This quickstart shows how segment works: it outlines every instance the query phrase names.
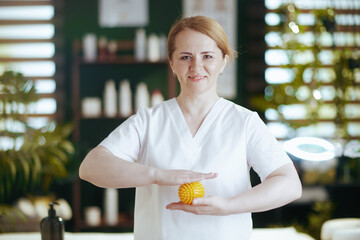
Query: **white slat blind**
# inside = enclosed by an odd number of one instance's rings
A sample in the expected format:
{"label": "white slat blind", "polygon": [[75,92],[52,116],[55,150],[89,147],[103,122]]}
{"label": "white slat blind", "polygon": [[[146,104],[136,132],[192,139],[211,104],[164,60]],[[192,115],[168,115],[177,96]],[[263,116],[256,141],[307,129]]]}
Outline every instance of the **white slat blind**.
{"label": "white slat blind", "polygon": [[55,118],[55,114],[57,110],[57,102],[55,98],[56,84],[55,78],[56,68],[54,58],[55,54],[54,33],[55,35],[54,16],[54,7],[52,1],[45,0],[43,1],[0,1],[0,75],[9,70],[22,73],[27,78],[34,80],[37,92],[40,94],[40,100],[35,103],[31,108],[30,113],[33,121],[29,122],[35,127],[40,128]]}
{"label": "white slat blind", "polygon": [[[280,139],[296,136],[313,136],[331,138],[339,135],[341,131],[345,131],[341,137],[360,139],[360,0],[265,0],[267,11],[265,18],[267,29],[265,40],[267,47],[265,54],[266,69],[265,74],[265,79],[268,85],[265,91],[265,97],[271,102],[280,101],[284,102],[266,110],[265,115],[269,121],[268,125],[274,134]],[[346,89],[339,85],[339,67],[342,60],[347,67],[343,67],[342,77],[352,83],[346,82]],[[281,85],[284,86],[282,95],[276,95],[275,91],[279,91]],[[333,16],[333,23],[326,22],[329,16]],[[301,77],[297,78],[299,72],[303,68]],[[318,21],[322,21],[322,27],[314,28],[321,25]]]}

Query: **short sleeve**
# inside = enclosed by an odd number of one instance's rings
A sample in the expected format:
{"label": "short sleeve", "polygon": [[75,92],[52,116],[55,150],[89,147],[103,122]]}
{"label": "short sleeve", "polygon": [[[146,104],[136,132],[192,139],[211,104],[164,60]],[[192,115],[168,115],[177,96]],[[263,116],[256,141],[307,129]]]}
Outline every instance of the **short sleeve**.
{"label": "short sleeve", "polygon": [[270,132],[268,128],[265,124],[260,118],[256,112],[253,112],[248,120],[247,127],[247,159],[248,163],[260,177],[261,181],[262,181],[270,174],[275,170],[280,167],[287,163],[292,162],[280,144],[276,139]]}
{"label": "short sleeve", "polygon": [[130,117],[120,125],[105,138],[100,144],[105,147],[110,151],[116,156],[122,159],[129,161],[136,162],[138,159],[140,151],[142,145],[143,137],[146,127],[146,116],[145,109],[138,109],[138,112]]}

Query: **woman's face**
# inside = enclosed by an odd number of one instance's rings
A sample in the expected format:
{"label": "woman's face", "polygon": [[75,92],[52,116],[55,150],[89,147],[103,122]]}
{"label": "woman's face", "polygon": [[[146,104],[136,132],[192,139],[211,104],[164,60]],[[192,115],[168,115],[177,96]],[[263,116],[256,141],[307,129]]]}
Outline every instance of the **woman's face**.
{"label": "woman's face", "polygon": [[182,93],[191,94],[216,93],[216,85],[219,74],[223,72],[228,59],[228,56],[223,57],[222,52],[218,47],[214,40],[202,33],[192,30],[186,30],[177,34],[175,41],[175,49],[170,60],[170,65],[174,73],[177,77],[180,83]]}

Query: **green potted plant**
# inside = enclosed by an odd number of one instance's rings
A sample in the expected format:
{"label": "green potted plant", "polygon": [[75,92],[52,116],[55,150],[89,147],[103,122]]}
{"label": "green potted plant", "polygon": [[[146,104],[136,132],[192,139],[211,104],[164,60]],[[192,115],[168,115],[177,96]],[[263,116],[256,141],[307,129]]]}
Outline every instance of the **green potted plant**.
{"label": "green potted plant", "polygon": [[66,166],[70,157],[74,152],[74,147],[72,142],[67,139],[72,132],[72,127],[70,124],[62,125],[58,124],[53,121],[40,128],[36,128],[31,125],[30,120],[31,105],[39,99],[39,94],[36,93],[35,86],[33,81],[25,78],[22,74],[9,71],[3,74],[0,78],[0,233],[3,220],[15,222],[14,213],[21,216],[19,211],[14,210],[13,205],[18,198],[30,195],[40,190],[45,195],[55,179],[66,177],[68,173]]}

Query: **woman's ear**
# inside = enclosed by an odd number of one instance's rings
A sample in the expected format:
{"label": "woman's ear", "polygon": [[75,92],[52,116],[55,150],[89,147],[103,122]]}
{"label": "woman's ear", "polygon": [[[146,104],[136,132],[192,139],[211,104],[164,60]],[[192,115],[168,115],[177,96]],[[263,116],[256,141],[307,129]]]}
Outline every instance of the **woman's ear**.
{"label": "woman's ear", "polygon": [[173,71],[173,64],[172,59],[168,57],[168,61],[171,68]]}
{"label": "woman's ear", "polygon": [[223,65],[221,69],[221,73],[223,73],[224,70],[229,59],[229,56],[227,55],[225,55],[223,61]]}
{"label": "woman's ear", "polygon": [[168,58],[168,61],[171,69],[173,73],[173,75],[176,79],[176,75],[173,68],[173,63],[171,59],[172,58]]}

